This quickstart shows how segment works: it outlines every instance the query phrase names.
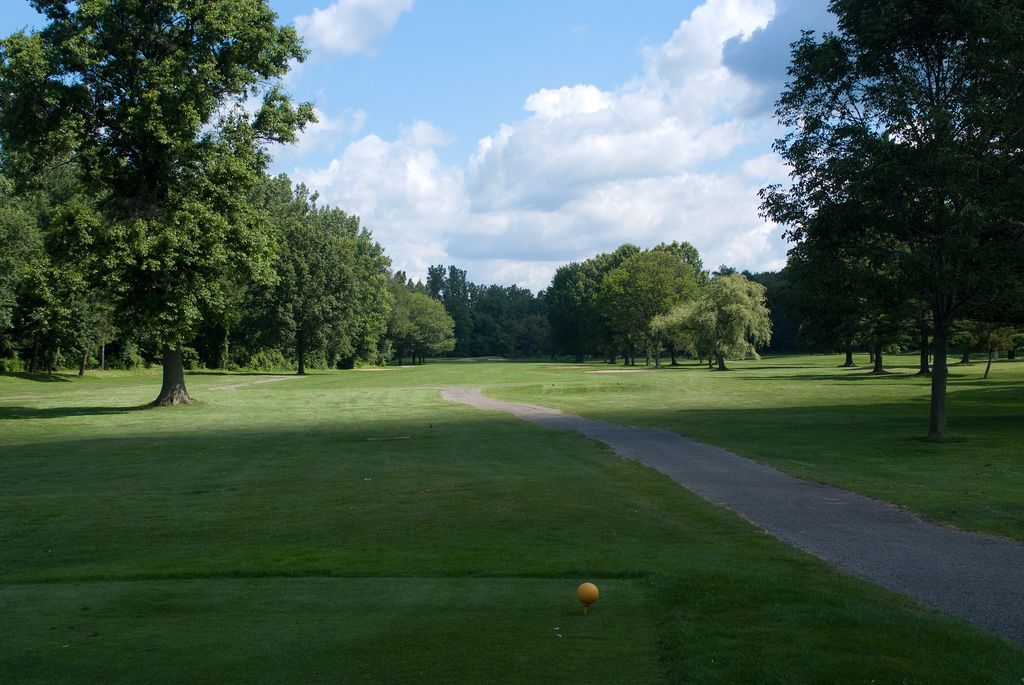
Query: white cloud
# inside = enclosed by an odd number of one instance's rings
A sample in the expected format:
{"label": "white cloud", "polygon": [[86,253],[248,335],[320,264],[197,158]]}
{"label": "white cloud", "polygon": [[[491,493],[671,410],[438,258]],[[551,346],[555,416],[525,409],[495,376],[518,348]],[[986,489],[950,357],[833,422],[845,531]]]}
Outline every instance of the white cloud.
{"label": "white cloud", "polygon": [[562,87],[558,89],[542,89],[527,98],[524,109],[535,113],[538,117],[551,119],[563,117],[593,114],[609,108],[611,104],[611,98],[595,86],[579,84],[573,87]]}
{"label": "white cloud", "polygon": [[417,122],[405,130],[397,141],[389,142],[372,133],[349,144],[341,156],[322,169],[296,169],[292,179],[320,192],[324,201],[359,216],[392,257],[396,267],[414,274],[424,274],[428,265],[442,261],[446,256],[442,232],[466,214],[461,170],[442,166],[433,148],[448,142],[449,136],[427,123]]}
{"label": "white cloud", "polygon": [[[525,97],[523,121],[502,124],[480,142],[464,168],[441,164],[435,150],[449,139],[430,124],[416,123],[391,143],[373,134],[353,142],[325,169],[297,171],[296,178],[321,191],[325,200],[360,215],[400,268],[421,277],[430,263],[456,263],[476,282],[514,283],[535,289],[545,288],[558,264],[611,250],[625,241],[648,247],[663,241],[686,240],[696,245],[709,269],[724,263],[743,269],[779,268],[786,255],[779,228],[765,224],[758,214],[757,188],[786,177],[778,157],[767,153],[775,130],[770,122],[750,119],[741,114],[745,100],[757,94],[750,82],[723,66],[723,47],[729,40],[745,40],[772,20],[774,5],[770,0],[707,0],[661,45],[645,49],[643,73],[620,87],[606,90],[587,84],[540,90]],[[742,158],[751,145],[759,150],[753,159]]]}
{"label": "white cloud", "polygon": [[306,126],[305,130],[299,133],[295,143],[284,145],[275,143],[269,147],[269,151],[275,162],[275,169],[290,166],[314,150],[325,150],[331,153],[341,149],[342,145],[351,141],[364,127],[368,114],[362,109],[346,110],[335,116],[330,116],[317,107],[313,107],[317,121]]}
{"label": "white cloud", "polygon": [[783,159],[773,151],[745,161],[741,166],[741,171],[748,177],[756,181],[777,182],[785,178],[788,173],[788,169]]}
{"label": "white cloud", "polygon": [[316,8],[311,15],[297,16],[294,21],[298,31],[311,45],[329,52],[342,53],[370,53],[375,39],[390,32],[404,12],[411,10],[414,0],[337,0],[325,9]]}

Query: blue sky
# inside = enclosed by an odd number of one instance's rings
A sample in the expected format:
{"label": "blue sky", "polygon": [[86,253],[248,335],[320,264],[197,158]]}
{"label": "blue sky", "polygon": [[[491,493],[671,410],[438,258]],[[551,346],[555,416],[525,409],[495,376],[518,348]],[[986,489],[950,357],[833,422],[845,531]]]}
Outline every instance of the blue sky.
{"label": "blue sky", "polygon": [[[662,241],[687,240],[699,248],[708,269],[723,263],[753,270],[781,268],[787,251],[780,230],[757,217],[757,188],[785,179],[785,170],[769,148],[777,133],[770,107],[784,81],[789,45],[803,29],[825,30],[833,26],[823,0],[695,0],[620,2],[584,0],[270,0],[281,21],[297,26],[311,55],[287,77],[286,86],[297,99],[313,101],[321,118],[295,146],[274,150],[273,172],[282,172],[318,191],[324,201],[361,217],[398,267],[419,278],[430,264],[453,263],[468,270],[471,281],[544,288],[557,266],[632,242],[646,248]],[[6,0],[0,34],[38,25],[38,17],[26,1]]]}

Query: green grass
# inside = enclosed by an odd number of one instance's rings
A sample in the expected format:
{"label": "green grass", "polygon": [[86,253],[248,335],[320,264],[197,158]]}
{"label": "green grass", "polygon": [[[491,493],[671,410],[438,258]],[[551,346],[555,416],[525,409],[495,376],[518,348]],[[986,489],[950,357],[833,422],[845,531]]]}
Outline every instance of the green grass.
{"label": "green grass", "polygon": [[938,444],[923,440],[928,424],[929,379],[915,377],[916,360],[891,358],[893,375],[877,377],[866,374],[871,368],[837,369],[838,357],[788,357],[731,363],[732,372],[712,372],[691,363],[680,368],[629,374],[593,374],[584,369],[548,382],[494,384],[489,393],[497,397],[544,404],[589,417],[628,425],[665,428],[734,451],[806,479],[829,483],[908,507],[924,516],[969,530],[984,531],[1024,542],[1024,362],[996,362],[989,379],[982,380],[984,364],[952,367],[949,385],[950,442]]}
{"label": "green grass", "polygon": [[[188,378],[196,407],[138,410],[155,395],[160,377],[153,372],[44,379],[0,375],[0,680],[7,682],[184,682],[547,683],[1022,682],[1024,651],[973,627],[851,578],[762,534],[726,510],[710,506],[650,469],[619,459],[597,443],[439,400],[436,387],[446,384],[481,385],[498,394],[574,405],[580,412],[615,413],[621,423],[671,416],[670,399],[688,394],[687,383],[737,382],[754,367],[728,375],[691,370],[614,376],[548,364],[436,364],[385,372],[343,372],[215,392],[214,387],[255,379],[244,375],[194,374]],[[603,596],[585,618],[573,593],[583,579],[598,583]]]}

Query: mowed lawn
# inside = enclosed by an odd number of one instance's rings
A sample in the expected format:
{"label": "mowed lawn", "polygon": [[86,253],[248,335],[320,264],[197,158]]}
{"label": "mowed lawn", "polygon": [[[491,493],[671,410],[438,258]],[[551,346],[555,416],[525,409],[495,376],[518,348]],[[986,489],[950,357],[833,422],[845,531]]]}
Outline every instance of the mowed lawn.
{"label": "mowed lawn", "polygon": [[[966,441],[942,446],[919,443],[921,401],[893,376],[845,401],[831,385],[863,387],[816,359],[741,365],[730,375],[693,368],[634,374],[591,374],[602,365],[451,363],[381,371],[334,372],[269,383],[258,375],[201,373],[188,377],[197,406],[172,409],[138,409],[157,394],[158,372],[0,378],[0,675],[2,683],[119,682],[571,683],[1022,682],[1024,650],[986,633],[843,574],[766,536],[728,511],[708,505],[658,473],[619,458],[595,442],[439,400],[440,385],[478,385],[496,395],[530,400],[624,423],[663,425],[734,448],[794,439],[761,430],[791,411],[795,430],[809,440],[815,427],[826,452],[856,429],[817,423],[800,412],[824,411],[810,395],[817,393],[838,416],[845,405],[877,430],[902,435],[890,450],[892,459],[918,459],[936,446],[942,455],[927,464],[952,464],[982,447],[994,456],[1015,433],[1000,412],[1020,415],[1021,374],[1010,363],[996,367],[991,385],[972,389],[976,411],[1004,427],[1002,439],[955,429]],[[583,617],[574,590],[585,579],[600,585],[602,598]],[[858,471],[833,456],[813,463],[812,478]],[[891,381],[897,390],[889,408],[866,409]],[[894,491],[909,492],[911,468],[904,467]],[[718,425],[721,441],[695,431]],[[878,472],[877,457],[865,460],[864,471]],[[997,493],[1012,475],[990,479]],[[766,393],[765,386],[800,389]]]}
{"label": "mowed lawn", "polygon": [[887,365],[890,375],[872,376],[866,355],[856,358],[864,366],[848,369],[837,367],[843,359],[833,356],[787,356],[731,363],[729,372],[709,371],[690,361],[677,368],[590,366],[555,383],[495,383],[489,393],[495,397],[537,403],[593,418],[632,426],[665,428],[728,449],[807,479],[828,483],[902,505],[927,517],[965,529],[991,533],[1024,542],[1024,361],[996,361],[987,380],[983,378],[985,362],[951,366],[948,390],[951,441],[939,444],[923,441],[928,426],[930,379],[916,377],[917,357],[889,357]]}

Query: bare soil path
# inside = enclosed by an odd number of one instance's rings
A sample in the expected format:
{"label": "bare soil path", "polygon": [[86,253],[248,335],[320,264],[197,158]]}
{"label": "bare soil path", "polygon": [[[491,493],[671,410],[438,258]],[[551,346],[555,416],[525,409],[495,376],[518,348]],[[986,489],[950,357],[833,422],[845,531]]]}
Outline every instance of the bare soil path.
{"label": "bare soil path", "polygon": [[611,446],[623,458],[635,459],[658,470],[706,500],[729,508],[775,537],[812,554],[845,571],[972,622],[1024,646],[1024,545],[1002,538],[959,530],[932,523],[894,505],[829,486],[801,480],[723,449],[698,442],[665,430],[630,428],[569,415],[552,408],[494,400],[474,388],[442,388],[442,398],[488,410],[508,412],[524,420],[557,430],[573,430]]}

